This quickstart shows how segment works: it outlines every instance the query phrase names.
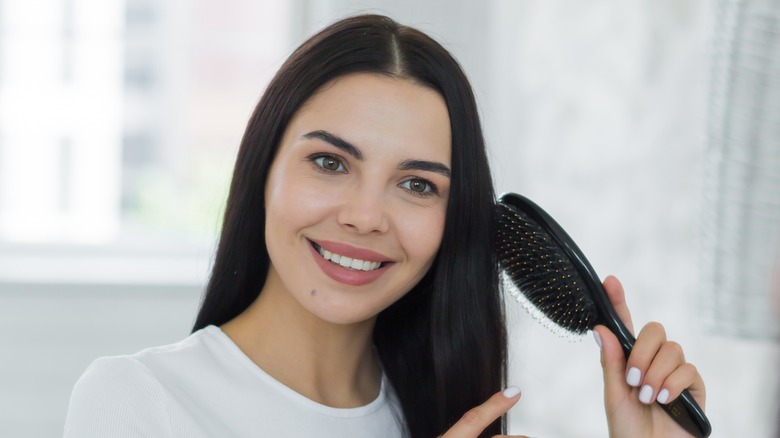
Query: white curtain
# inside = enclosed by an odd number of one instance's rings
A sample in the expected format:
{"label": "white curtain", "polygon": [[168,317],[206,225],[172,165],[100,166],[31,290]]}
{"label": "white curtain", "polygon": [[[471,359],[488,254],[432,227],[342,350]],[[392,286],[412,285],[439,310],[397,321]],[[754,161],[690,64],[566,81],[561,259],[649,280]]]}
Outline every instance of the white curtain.
{"label": "white curtain", "polygon": [[703,275],[702,302],[708,327],[714,332],[747,337],[780,338],[779,310],[780,284],[780,2],[773,0],[718,0],[715,4],[716,17],[710,83],[703,218]]}

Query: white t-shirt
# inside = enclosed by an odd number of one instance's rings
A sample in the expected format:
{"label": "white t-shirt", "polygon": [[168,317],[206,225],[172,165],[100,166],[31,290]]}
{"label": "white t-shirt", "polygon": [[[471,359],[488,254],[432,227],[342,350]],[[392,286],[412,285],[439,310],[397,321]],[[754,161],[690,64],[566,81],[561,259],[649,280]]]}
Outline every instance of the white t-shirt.
{"label": "white t-shirt", "polygon": [[355,408],[333,408],[315,402],[299,394],[267,374],[253,362],[217,326],[208,326],[178,343],[144,350],[134,355],[99,358],[91,364],[76,384],[71,399],[64,434],[66,438],[113,437],[291,437],[347,438],[352,437],[402,437],[403,414],[384,375],[379,396],[367,405]]}

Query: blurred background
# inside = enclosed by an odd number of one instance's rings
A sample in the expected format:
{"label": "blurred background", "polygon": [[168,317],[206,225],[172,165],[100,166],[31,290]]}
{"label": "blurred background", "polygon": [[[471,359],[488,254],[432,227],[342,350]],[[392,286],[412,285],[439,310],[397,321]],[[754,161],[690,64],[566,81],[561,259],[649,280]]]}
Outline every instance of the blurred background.
{"label": "blurred background", "polygon": [[[674,0],[487,0],[480,2],[435,0],[357,1],[339,0],[0,0],[0,437],[61,436],[71,388],[88,364],[98,356],[132,353],[146,347],[178,341],[189,334],[212,259],[236,150],[252,108],[283,59],[312,32],[345,15],[377,11],[427,32],[455,54],[473,82],[487,136],[497,190],[522,192],[546,208],[574,237],[600,275],[615,274],[623,281],[636,326],[655,320],[665,323],[669,338],[681,343],[706,380],[713,437],[773,437],[778,424],[780,263],[780,1]],[[509,382],[522,388],[525,396],[510,414],[510,433],[551,437],[607,437],[598,350],[591,338],[573,343],[544,328],[512,301],[507,302],[511,352]]]}

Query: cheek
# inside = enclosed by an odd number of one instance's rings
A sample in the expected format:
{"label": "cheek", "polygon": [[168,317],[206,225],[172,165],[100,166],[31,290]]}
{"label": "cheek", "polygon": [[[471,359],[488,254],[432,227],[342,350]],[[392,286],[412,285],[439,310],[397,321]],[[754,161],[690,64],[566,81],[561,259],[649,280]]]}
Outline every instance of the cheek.
{"label": "cheek", "polygon": [[444,227],[445,215],[444,208],[441,211],[429,212],[431,214],[419,215],[407,215],[400,229],[404,230],[401,234],[400,238],[405,249],[410,258],[414,258],[416,262],[424,264],[426,268],[430,265],[440,246]]}
{"label": "cheek", "polygon": [[286,228],[306,225],[321,219],[334,204],[335,200],[332,194],[323,189],[323,184],[319,184],[305,176],[297,176],[280,168],[279,171],[270,173],[266,189],[265,205],[268,224],[275,228],[280,226]]}

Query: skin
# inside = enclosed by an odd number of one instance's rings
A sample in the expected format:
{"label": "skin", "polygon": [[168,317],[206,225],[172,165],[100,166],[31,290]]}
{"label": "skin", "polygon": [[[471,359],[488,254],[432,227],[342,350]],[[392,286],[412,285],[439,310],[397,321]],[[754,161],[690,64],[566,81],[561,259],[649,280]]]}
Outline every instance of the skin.
{"label": "skin", "polygon": [[[599,326],[595,329],[602,342],[601,359],[605,388],[604,392],[606,409],[611,437],[689,437],[655,402],[657,395],[663,388],[669,392],[668,402],[676,399],[684,389],[688,389],[701,408],[705,409],[706,395],[704,383],[695,366],[686,362],[682,348],[679,344],[667,339],[663,326],[655,321],[644,326],[637,337],[637,341],[627,361],[625,359],[618,340],[606,327]],[[623,287],[615,277],[610,276],[605,279],[604,285],[608,295],[622,321],[633,332],[633,323],[625,299]],[[628,371],[632,366],[640,370],[641,378],[640,382],[636,387],[628,386],[627,381]],[[653,394],[647,404],[639,400],[640,388],[648,384],[653,390]]]}
{"label": "skin", "polygon": [[[297,392],[317,402],[334,407],[361,407],[378,397],[382,373],[372,347],[371,337],[377,314],[407,293],[427,272],[440,246],[449,190],[449,175],[408,165],[412,162],[435,163],[443,169],[449,169],[451,144],[449,118],[444,101],[437,92],[407,80],[372,74],[355,74],[341,78],[321,88],[294,117],[285,132],[266,182],[266,241],[271,262],[268,276],[259,297],[247,310],[221,328],[263,370]],[[312,250],[311,241],[334,242],[381,255],[383,275],[365,285],[345,284],[326,274],[316,260],[321,257]],[[333,144],[333,135],[353,145],[353,154]]]}
{"label": "skin", "polygon": [[[449,189],[449,177],[441,172],[404,166],[414,159],[450,168],[450,121],[441,95],[412,81],[371,74],[354,74],[334,81],[315,94],[295,116],[285,132],[266,183],[266,241],[271,261],[268,277],[258,298],[248,309],[221,328],[247,356],[270,375],[307,398],[329,406],[346,408],[366,405],[376,398],[380,390],[381,370],[370,340],[377,315],[411,289],[429,269],[441,242]],[[632,354],[626,362],[618,340],[604,327],[598,326],[605,387],[605,405],[611,437],[674,437],[687,435],[653,402],[662,388],[668,390],[672,401],[686,387],[703,408],[705,400],[704,383],[695,368],[686,362],[680,346],[667,340],[662,325],[651,322],[640,331]],[[381,276],[364,284],[347,284],[326,274],[310,241],[335,242],[379,254],[386,263]],[[500,392],[468,412],[441,437],[448,438],[476,437],[492,422],[516,404],[521,394],[506,396]],[[625,325],[634,331],[621,284],[612,276],[603,282],[609,297]],[[638,388],[626,384],[627,370],[633,366],[642,373]],[[331,137],[311,133],[326,132],[350,143],[355,149],[351,153],[334,145]],[[639,389],[646,384],[654,389],[648,404],[639,401]]]}

